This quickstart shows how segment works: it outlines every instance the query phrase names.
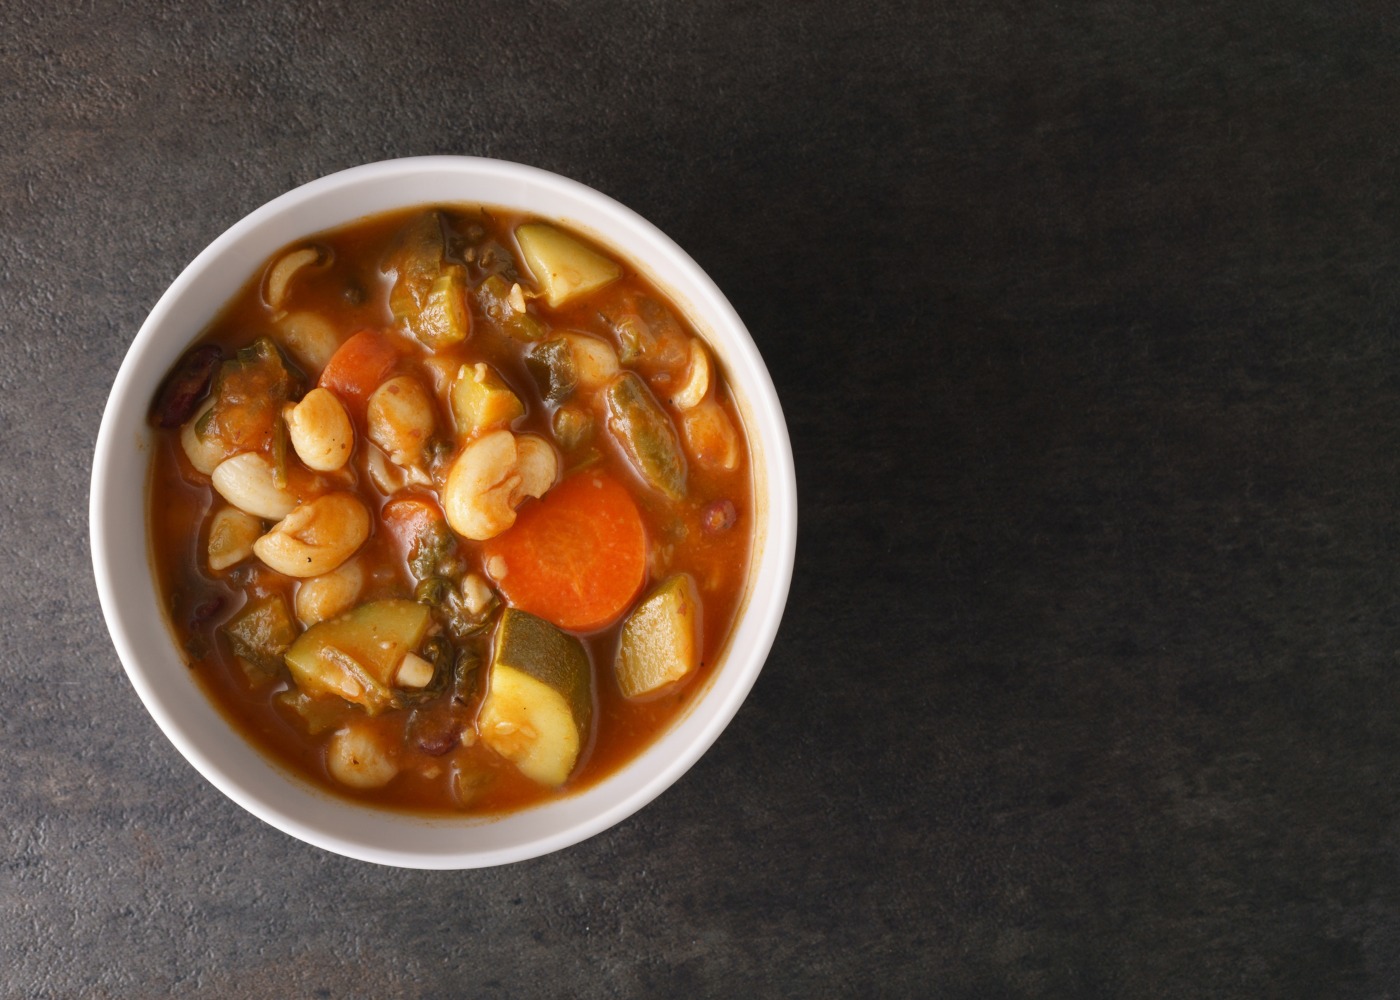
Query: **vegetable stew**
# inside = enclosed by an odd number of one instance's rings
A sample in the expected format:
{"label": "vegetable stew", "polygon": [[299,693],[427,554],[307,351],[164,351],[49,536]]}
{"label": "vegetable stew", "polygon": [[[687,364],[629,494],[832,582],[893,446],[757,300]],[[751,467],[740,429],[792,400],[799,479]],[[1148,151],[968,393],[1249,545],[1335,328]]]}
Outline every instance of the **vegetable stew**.
{"label": "vegetable stew", "polygon": [[385,214],[297,243],[274,256],[174,366],[151,408],[156,437],[148,501],[152,557],[171,625],[193,671],[225,714],[254,744],[325,788],[389,807],[435,812],[500,813],[594,784],[645,749],[701,689],[728,637],[744,590],[752,539],[752,480],[742,423],[716,358],[672,304],[621,258],[556,224],[502,210],[452,205]]}

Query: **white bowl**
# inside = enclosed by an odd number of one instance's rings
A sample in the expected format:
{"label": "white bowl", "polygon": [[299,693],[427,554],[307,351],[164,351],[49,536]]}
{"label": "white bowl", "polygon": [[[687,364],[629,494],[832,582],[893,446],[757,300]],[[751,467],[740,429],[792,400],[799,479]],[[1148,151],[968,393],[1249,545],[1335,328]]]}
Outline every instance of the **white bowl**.
{"label": "white bowl", "polygon": [[[232,226],[196,257],[161,297],[136,336],[119,370],[105,410],[95,450],[90,501],[91,544],[97,586],[109,631],[132,684],[161,729],[200,773],[243,808],[294,837],[339,854],[386,865],[442,869],[480,867],[527,859],[572,845],[625,819],[678,779],[718,737],[748,694],[771,648],[788,593],[796,539],[796,488],[790,444],[778,399],[760,354],[736,312],[702,269],[664,234],[629,209],[588,187],[540,169],[494,160],[463,157],[424,157],[373,163],[321,178],[278,197]],[[722,359],[746,426],[754,471],[755,537],[745,601],[724,657],[702,697],[640,757],[590,789],[493,819],[427,817],[368,807],[320,791],[252,746],[226,722],[178,654],[158,596],[148,554],[146,515],[147,472],[152,442],[146,419],[151,399],[168,368],[266,258],[290,242],[379,212],[426,203],[472,203],[517,208],[566,223],[627,257],[672,298]]]}

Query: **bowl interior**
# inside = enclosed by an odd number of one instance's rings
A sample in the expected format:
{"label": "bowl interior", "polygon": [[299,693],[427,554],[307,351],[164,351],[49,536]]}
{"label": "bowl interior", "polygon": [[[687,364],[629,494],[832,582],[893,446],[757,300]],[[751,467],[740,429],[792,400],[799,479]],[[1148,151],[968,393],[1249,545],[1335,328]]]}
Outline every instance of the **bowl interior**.
{"label": "bowl interior", "polygon": [[[237,803],[283,831],[336,853],[379,863],[422,868],[478,867],[533,857],[582,840],[629,816],[679,777],[719,735],[751,688],[776,635],[792,571],[796,526],[796,493],[789,440],[770,377],[747,331],[723,295],[684,252],[641,217],[596,191],[551,173],[515,164],[465,157],[429,157],[366,165],[316,180],[259,208],[220,236],[186,268],[153,308],[120,368],[103,417],[94,458],[90,513],[94,569],[103,610],[118,653],[136,690],[163,731],[200,772]],[[754,474],[755,540],[744,604],[724,658],[702,698],[646,751],[619,772],[584,791],[499,818],[423,817],[359,805],[318,790],[251,746],[225,721],[178,655],[163,616],[147,549],[145,510],[151,439],[145,418],[149,402],[168,368],[268,256],[291,241],[392,209],[434,202],[466,202],[517,208],[562,221],[624,255],[672,297],[722,360],[746,426]]]}

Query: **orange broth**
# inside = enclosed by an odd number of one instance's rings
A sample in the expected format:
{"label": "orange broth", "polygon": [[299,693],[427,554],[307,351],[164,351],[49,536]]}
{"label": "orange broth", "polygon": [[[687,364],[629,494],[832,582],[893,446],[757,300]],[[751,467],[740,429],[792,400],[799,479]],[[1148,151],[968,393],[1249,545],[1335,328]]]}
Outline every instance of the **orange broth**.
{"label": "orange broth", "polygon": [[[429,390],[435,406],[441,459],[431,485],[412,485],[386,496],[373,484],[362,419],[357,422],[353,455],[334,487],[355,493],[371,512],[371,535],[355,555],[366,579],[358,603],[381,598],[414,598],[416,577],[376,516],[387,501],[407,494],[433,498],[441,491],[442,472],[470,441],[455,436],[446,373],[483,361],[501,374],[526,412],[508,428],[516,434],[535,433],[551,441],[560,459],[560,477],[601,471],[627,486],[638,506],[647,536],[648,570],[633,607],[670,574],[688,573],[696,585],[700,609],[701,663],[679,683],[647,699],[626,699],[613,673],[624,615],[608,626],[577,636],[589,656],[593,700],[592,724],[568,780],[559,788],[533,782],[473,731],[489,677],[491,639],[500,606],[478,632],[451,645],[474,647],[481,661],[471,693],[410,707],[392,707],[372,716],[362,706],[334,697],[317,698],[318,712],[333,721],[314,735],[306,719],[286,703],[296,681],[284,665],[277,671],[255,670],[233,653],[225,628],[249,600],[280,594],[290,609],[300,582],[249,557],[227,569],[212,572],[206,558],[210,517],[225,501],[211,488],[211,478],[195,469],[180,442],[180,428],[157,430],[148,501],[152,559],[171,627],[199,683],[243,736],[299,775],[337,794],[395,809],[434,813],[500,814],[594,785],[630,761],[662,734],[702,689],[734,623],[749,565],[753,529],[752,477],[739,414],[716,363],[711,392],[737,433],[739,459],[731,469],[688,458],[685,494],[679,501],[650,486],[623,450],[606,420],[597,419],[588,445],[566,450],[553,435],[550,405],[524,360],[533,344],[509,336],[485,314],[480,283],[501,264],[503,250],[512,258],[502,275],[532,293],[534,284],[513,233],[529,216],[472,206],[439,206],[384,214],[293,244],[321,251],[322,263],[297,271],[275,310],[266,302],[267,272],[283,254],[275,255],[197,339],[196,345],[217,345],[225,358],[266,335],[299,376],[291,400],[315,386],[320,372],[279,339],[279,322],[287,313],[311,312],[330,322],[338,342],[365,328],[380,332],[400,353],[392,374],[414,375]],[[621,265],[622,275],[605,287],[550,309],[543,298],[530,298],[527,311],[549,331],[577,331],[601,339],[624,357],[623,370],[634,366],[676,427],[682,423],[667,395],[684,375],[674,352],[664,364],[644,351],[631,366],[619,334],[619,317],[640,318],[657,342],[674,349],[678,339],[698,336],[675,307],[620,257],[597,249]],[[387,253],[398,237],[427,211],[437,212],[443,234],[443,264],[464,264],[469,275],[471,331],[465,340],[433,351],[397,324],[389,305],[395,274],[384,270]],[[327,770],[326,744],[341,723],[372,726],[396,765],[398,773],[381,788],[355,789],[335,780]],[[456,537],[457,562],[492,582],[481,553],[484,543]],[[461,735],[445,753],[417,739],[425,719],[433,731],[459,730]],[[732,503],[733,525],[716,526]]]}

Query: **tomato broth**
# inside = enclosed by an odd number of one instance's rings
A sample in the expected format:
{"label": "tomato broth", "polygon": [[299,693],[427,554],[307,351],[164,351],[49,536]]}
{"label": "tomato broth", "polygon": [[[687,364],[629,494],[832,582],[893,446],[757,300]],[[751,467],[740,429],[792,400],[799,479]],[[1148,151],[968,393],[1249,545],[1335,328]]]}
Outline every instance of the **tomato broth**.
{"label": "tomato broth", "polygon": [[740,417],[717,360],[674,305],[621,257],[556,224],[493,207],[442,205],[383,214],[298,242],[273,256],[196,340],[153,402],[154,447],[148,506],[152,561],[172,629],[192,670],[218,707],[252,743],[321,787],[381,806],[424,812],[490,814],[517,809],[597,783],[652,744],[700,690],[727,640],[743,594],[752,544],[753,480]]}

